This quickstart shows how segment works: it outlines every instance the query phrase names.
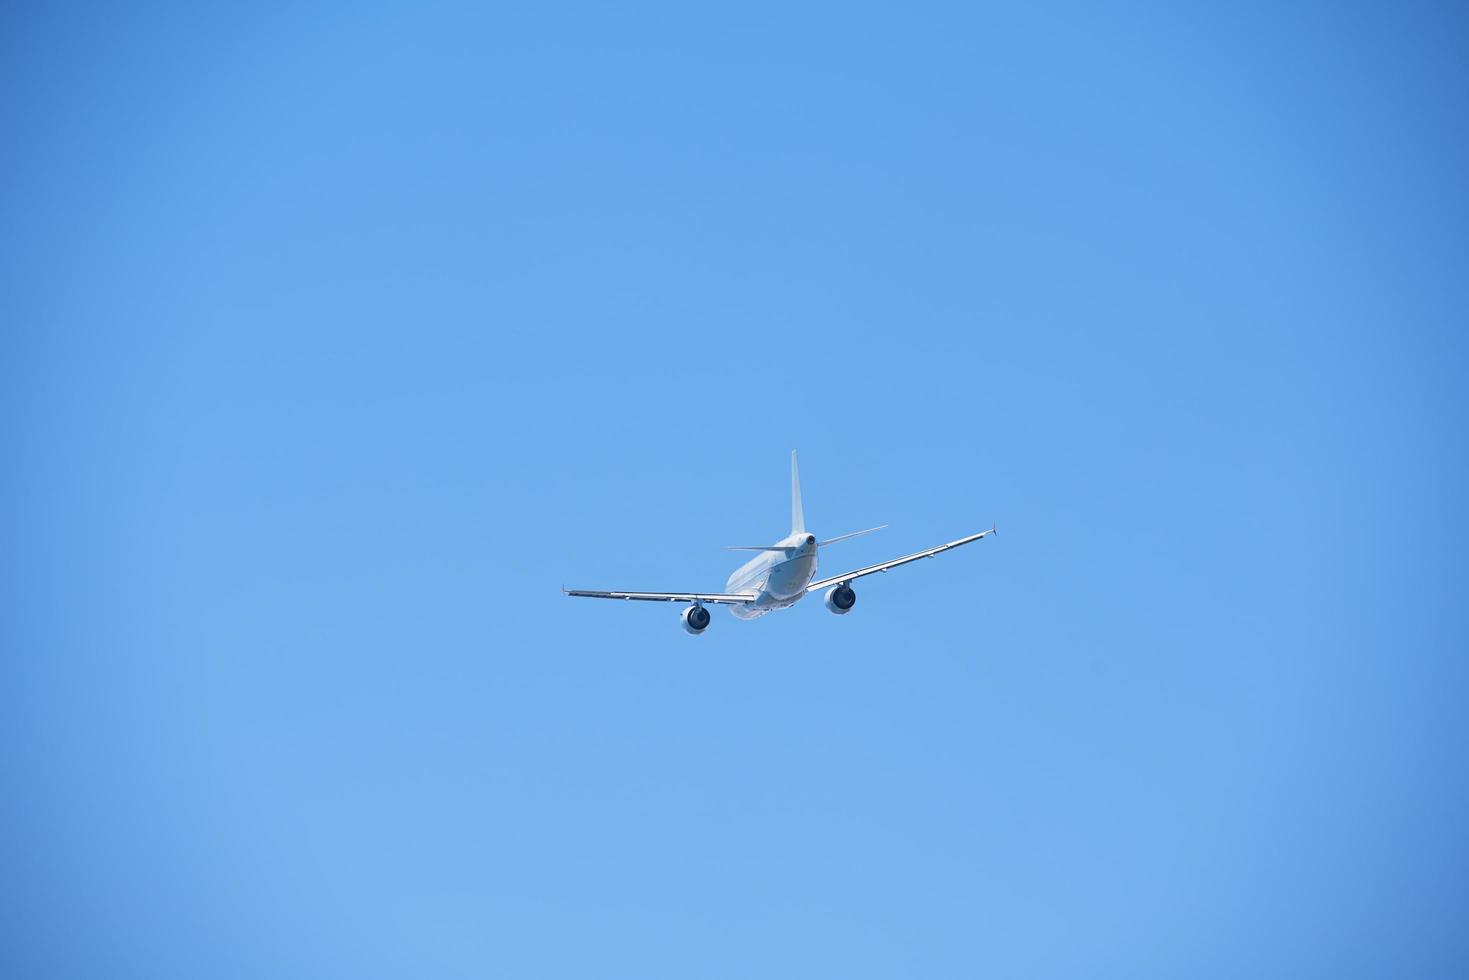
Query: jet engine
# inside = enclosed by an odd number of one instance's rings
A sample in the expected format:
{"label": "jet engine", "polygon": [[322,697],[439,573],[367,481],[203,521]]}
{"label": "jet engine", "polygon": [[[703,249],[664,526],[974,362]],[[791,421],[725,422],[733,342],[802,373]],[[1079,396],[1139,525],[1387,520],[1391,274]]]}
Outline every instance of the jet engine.
{"label": "jet engine", "polygon": [[710,626],[711,617],[709,611],[701,605],[691,605],[685,609],[681,615],[683,629],[691,635],[700,635]]}
{"label": "jet engine", "polygon": [[840,584],[833,587],[826,592],[824,599],[826,607],[834,614],[843,615],[850,611],[854,606],[856,599],[855,591],[848,584]]}

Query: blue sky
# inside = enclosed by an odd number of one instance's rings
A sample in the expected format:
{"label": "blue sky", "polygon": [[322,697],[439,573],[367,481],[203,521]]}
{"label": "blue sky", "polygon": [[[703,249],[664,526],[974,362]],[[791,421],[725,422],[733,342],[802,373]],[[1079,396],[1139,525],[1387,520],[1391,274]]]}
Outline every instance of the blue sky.
{"label": "blue sky", "polygon": [[[1448,4],[961,7],[372,5],[229,12],[159,6],[7,7],[0,22],[3,296],[0,660],[0,973],[36,977],[1461,976],[1469,969],[1466,747],[1466,265],[1469,225],[1466,25]],[[746,624],[719,612],[705,637],[684,636],[672,607],[565,600],[557,587],[714,589],[741,559],[722,547],[777,538],[788,526],[787,453],[801,449],[807,524],[824,537],[888,521],[890,529],[832,548],[825,572],[902,554],[999,522],[999,537],[860,585],[856,612],[837,619],[814,603]]]}

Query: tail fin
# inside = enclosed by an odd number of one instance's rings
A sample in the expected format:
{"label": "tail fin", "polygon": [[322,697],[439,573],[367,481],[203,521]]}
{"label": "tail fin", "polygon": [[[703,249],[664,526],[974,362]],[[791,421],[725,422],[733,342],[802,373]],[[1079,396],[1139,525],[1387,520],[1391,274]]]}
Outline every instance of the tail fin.
{"label": "tail fin", "polygon": [[800,488],[797,454],[794,449],[791,454],[791,482],[792,488],[791,492],[792,508],[792,534],[805,533],[802,502]]}

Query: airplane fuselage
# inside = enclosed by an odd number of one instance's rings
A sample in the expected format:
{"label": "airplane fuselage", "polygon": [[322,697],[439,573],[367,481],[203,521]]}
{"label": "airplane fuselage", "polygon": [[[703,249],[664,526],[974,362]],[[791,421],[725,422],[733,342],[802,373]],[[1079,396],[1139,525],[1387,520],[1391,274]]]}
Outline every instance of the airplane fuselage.
{"label": "airplane fuselage", "polygon": [[802,598],[817,569],[817,541],[815,535],[799,531],[776,543],[783,549],[762,552],[734,572],[727,581],[726,591],[731,593],[754,592],[758,596],[754,601],[729,607],[734,617],[746,620],[756,618],[768,612],[793,605]]}

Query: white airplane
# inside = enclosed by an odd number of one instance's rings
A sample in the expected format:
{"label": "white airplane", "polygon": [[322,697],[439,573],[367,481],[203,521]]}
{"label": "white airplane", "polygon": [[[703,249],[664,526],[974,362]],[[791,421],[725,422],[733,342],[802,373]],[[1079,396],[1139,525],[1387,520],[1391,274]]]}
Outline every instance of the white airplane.
{"label": "white airplane", "polygon": [[930,549],[813,582],[820,548],[881,529],[887,524],[821,541],[805,531],[796,452],[791,453],[792,528],[790,535],[770,546],[736,546],[729,550],[754,551],[761,553],[731,574],[724,593],[662,592],[629,592],[562,589],[568,596],[691,603],[681,615],[684,630],[693,635],[703,634],[712,621],[705,604],[726,604],[737,619],[753,619],[775,610],[792,606],[806,595],[826,588],[825,606],[839,616],[852,610],[857,597],[850,584],[852,580],[926,558],[997,533],[995,527]]}

